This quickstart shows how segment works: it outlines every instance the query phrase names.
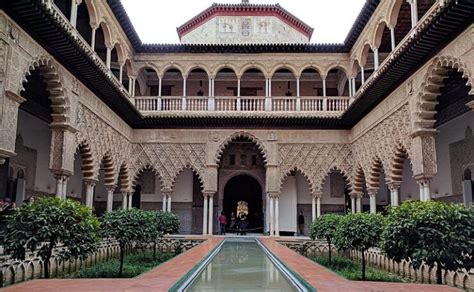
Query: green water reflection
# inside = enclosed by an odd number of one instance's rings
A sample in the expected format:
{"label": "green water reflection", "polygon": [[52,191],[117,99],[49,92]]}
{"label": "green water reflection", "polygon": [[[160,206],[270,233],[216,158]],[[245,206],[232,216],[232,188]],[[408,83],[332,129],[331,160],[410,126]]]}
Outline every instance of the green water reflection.
{"label": "green water reflection", "polygon": [[296,291],[293,287],[274,265],[255,242],[225,242],[217,255],[212,260],[204,270],[200,273],[187,291]]}

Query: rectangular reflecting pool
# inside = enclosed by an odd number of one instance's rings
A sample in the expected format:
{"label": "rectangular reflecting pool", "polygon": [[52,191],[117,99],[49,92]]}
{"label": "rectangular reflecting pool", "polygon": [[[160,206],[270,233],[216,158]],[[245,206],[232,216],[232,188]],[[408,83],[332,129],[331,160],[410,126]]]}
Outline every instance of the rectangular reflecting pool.
{"label": "rectangular reflecting pool", "polygon": [[249,240],[227,239],[201,264],[201,267],[196,267],[194,272],[186,276],[189,279],[184,279],[183,284],[175,291],[310,291],[314,289],[306,289],[307,284],[302,284],[298,278],[289,271],[262,245],[254,239]]}

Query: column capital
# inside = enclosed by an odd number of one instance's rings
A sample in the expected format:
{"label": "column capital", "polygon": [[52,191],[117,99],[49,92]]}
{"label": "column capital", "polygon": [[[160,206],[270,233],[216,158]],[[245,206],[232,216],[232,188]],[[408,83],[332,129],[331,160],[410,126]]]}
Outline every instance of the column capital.
{"label": "column capital", "polygon": [[425,184],[430,183],[433,177],[430,173],[429,175],[422,174],[421,175],[415,176],[415,179],[417,183],[421,184]]}
{"label": "column capital", "polygon": [[313,199],[314,198],[322,198],[323,193],[320,191],[315,191],[311,193]]}
{"label": "column capital", "polygon": [[98,181],[93,179],[83,179],[84,184],[86,184],[88,186],[94,186],[96,185]]}
{"label": "column capital", "polygon": [[116,188],[118,186],[114,185],[105,185],[105,187],[108,192],[111,191],[113,192]]}
{"label": "column capital", "polygon": [[387,182],[387,185],[390,191],[394,191],[399,189],[401,185],[401,182]]}
{"label": "column capital", "polygon": [[349,194],[351,198],[356,198],[354,199],[361,198],[363,197],[363,193],[361,192],[352,192]]}
{"label": "column capital", "polygon": [[367,190],[368,192],[369,197],[376,196],[377,192],[378,194],[379,189],[369,189]]}
{"label": "column capital", "polygon": [[214,196],[216,192],[214,191],[203,191],[203,196],[206,197],[214,197]]}
{"label": "column capital", "polygon": [[268,192],[268,196],[271,198],[279,198],[280,194],[281,193],[275,192]]}
{"label": "column capital", "polygon": [[171,196],[173,191],[171,190],[161,190],[161,194],[164,196]]}

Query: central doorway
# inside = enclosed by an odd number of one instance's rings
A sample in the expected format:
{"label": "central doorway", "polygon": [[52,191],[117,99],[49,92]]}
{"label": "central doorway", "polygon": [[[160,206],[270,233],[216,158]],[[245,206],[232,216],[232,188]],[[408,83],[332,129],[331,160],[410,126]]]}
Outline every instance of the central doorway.
{"label": "central doorway", "polygon": [[237,209],[239,202],[246,202],[242,205],[246,205],[248,211],[247,218],[247,229],[253,229],[249,232],[263,232],[263,209],[262,188],[259,182],[251,176],[247,175],[237,175],[229,180],[225,186],[224,191],[224,199],[223,206],[224,212],[229,222],[233,212],[236,218],[236,222],[238,222],[237,215]]}

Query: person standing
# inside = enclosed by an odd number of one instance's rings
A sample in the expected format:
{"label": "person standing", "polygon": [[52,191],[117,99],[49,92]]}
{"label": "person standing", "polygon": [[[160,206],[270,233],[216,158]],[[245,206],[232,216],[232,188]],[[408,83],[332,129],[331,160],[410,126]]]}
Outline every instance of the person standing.
{"label": "person standing", "polygon": [[300,211],[298,218],[299,233],[303,236],[304,234],[304,225],[305,221],[303,211]]}
{"label": "person standing", "polygon": [[220,228],[220,233],[221,235],[225,235],[225,231],[227,222],[227,219],[224,213],[225,212],[221,212],[221,214],[218,219],[219,220]]}

